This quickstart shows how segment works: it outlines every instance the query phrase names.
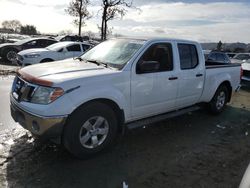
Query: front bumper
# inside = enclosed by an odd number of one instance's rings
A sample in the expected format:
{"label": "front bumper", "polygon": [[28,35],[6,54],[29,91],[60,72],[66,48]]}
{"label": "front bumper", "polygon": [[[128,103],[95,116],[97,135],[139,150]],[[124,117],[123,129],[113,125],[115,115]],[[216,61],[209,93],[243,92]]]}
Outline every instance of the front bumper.
{"label": "front bumper", "polygon": [[57,116],[45,117],[33,114],[22,109],[15,104],[15,102],[11,101],[10,110],[11,108],[11,115],[13,119],[17,122],[24,128],[30,131],[33,135],[45,138],[51,139],[61,137],[64,125],[67,118],[67,115],[63,116]]}

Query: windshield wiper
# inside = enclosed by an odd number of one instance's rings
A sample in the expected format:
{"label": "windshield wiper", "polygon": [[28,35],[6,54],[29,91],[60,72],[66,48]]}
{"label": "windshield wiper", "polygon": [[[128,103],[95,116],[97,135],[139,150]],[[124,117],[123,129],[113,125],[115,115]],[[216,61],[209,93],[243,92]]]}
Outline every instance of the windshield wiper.
{"label": "windshield wiper", "polygon": [[75,60],[83,61],[83,60],[80,56],[78,57],[72,58]]}
{"label": "windshield wiper", "polygon": [[106,68],[109,67],[108,63],[101,62],[96,60],[85,60],[88,62],[93,63],[99,66],[102,65],[104,65]]}
{"label": "windshield wiper", "polygon": [[88,62],[98,65],[98,66],[103,65],[107,68],[111,68],[110,67],[109,63],[102,62],[92,59],[88,60],[84,59],[83,58],[79,56],[79,57],[74,58],[74,60],[85,61],[83,62]]}

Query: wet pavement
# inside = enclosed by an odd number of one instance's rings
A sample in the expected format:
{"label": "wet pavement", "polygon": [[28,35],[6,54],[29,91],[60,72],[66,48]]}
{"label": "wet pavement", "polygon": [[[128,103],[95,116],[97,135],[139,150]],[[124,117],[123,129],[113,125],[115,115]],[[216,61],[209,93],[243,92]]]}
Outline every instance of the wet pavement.
{"label": "wet pavement", "polygon": [[[250,87],[244,87],[240,92],[233,96],[232,101],[227,107],[223,113],[218,116],[209,115],[206,110],[201,110],[157,123],[152,126],[133,130],[118,138],[116,144],[112,149],[87,160],[78,160],[72,157],[63,147],[47,142],[35,139],[26,131],[19,126],[12,126],[12,122],[8,123],[9,129],[0,132],[0,187],[55,187],[118,188],[122,188],[122,183],[126,182],[130,188],[134,187],[139,188],[194,187],[223,187],[227,188],[234,187],[238,187],[245,170],[250,162]],[[5,85],[1,91],[7,91],[9,86]],[[0,81],[2,83],[12,82],[9,80]]]}
{"label": "wet pavement", "polygon": [[17,125],[11,117],[10,114],[10,108],[9,95],[14,77],[14,76],[9,75],[11,76],[0,76],[0,132],[6,129],[10,129],[16,126]]}
{"label": "wet pavement", "polygon": [[1,58],[0,61],[0,76],[6,75],[5,76],[12,74],[12,75],[16,73],[15,72],[20,68],[20,66],[16,66],[18,65],[12,63],[8,63],[1,61]]}

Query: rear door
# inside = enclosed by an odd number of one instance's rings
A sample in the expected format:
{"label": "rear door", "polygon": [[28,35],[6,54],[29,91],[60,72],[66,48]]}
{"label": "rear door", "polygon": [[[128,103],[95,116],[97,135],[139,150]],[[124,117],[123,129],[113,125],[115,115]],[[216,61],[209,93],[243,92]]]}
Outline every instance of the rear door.
{"label": "rear door", "polygon": [[[131,79],[131,110],[133,118],[136,119],[158,114],[173,110],[175,107],[175,101],[177,93],[178,85],[178,79],[174,78],[175,71],[173,53],[173,44],[166,42],[152,44],[147,50],[146,49],[137,62],[133,64]],[[161,64],[158,69],[152,72],[140,72],[140,64],[148,61],[157,61]]]}
{"label": "rear door", "polygon": [[202,94],[205,76],[205,67],[204,58],[202,54],[197,52],[198,47],[194,44],[182,43],[178,43],[177,45],[179,54],[180,70],[178,77],[180,81],[179,85],[177,98],[176,105],[177,108],[186,107],[194,104],[198,102]]}
{"label": "rear door", "polygon": [[65,54],[66,58],[75,57],[77,57],[81,55],[82,53],[81,47],[80,44],[74,44],[72,45],[71,45],[67,47],[66,46],[67,52]]}

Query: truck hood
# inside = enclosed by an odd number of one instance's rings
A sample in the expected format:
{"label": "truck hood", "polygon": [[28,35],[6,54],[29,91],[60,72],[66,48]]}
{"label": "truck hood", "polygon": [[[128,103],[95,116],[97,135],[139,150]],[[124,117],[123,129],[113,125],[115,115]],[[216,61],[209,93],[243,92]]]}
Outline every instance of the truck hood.
{"label": "truck hood", "polygon": [[37,78],[49,81],[54,83],[55,84],[66,81],[71,81],[75,79],[99,75],[110,74],[110,73],[117,72],[117,70],[103,67],[104,66],[99,66],[92,63],[86,63],[82,61],[71,59],[65,59],[67,60],[53,62],[45,63],[34,65],[28,66],[24,68],[23,68],[18,72],[29,75],[33,78]]}
{"label": "truck hood", "polygon": [[24,55],[36,53],[39,54],[41,53],[51,51],[45,48],[34,48],[32,49],[22,50],[24,51],[19,52],[19,55]]}

